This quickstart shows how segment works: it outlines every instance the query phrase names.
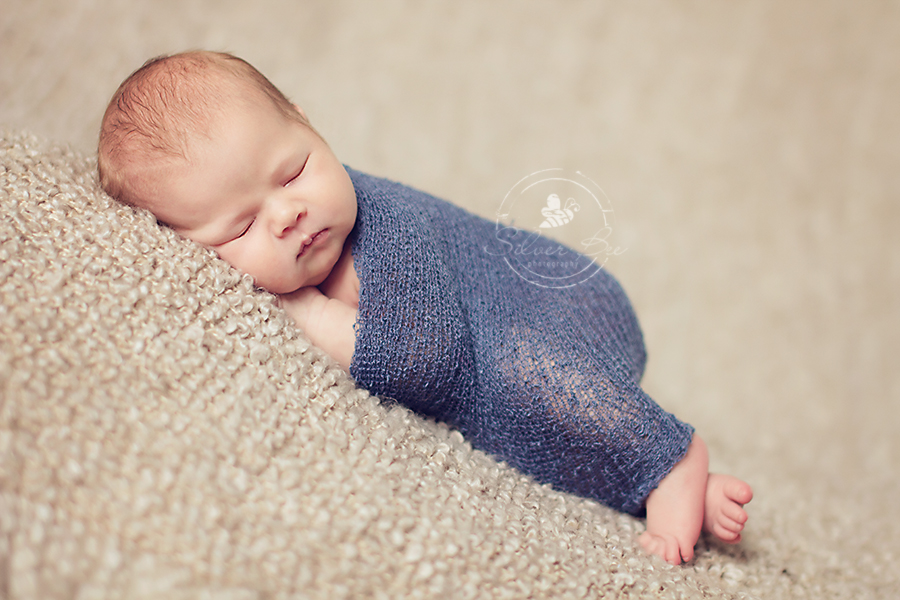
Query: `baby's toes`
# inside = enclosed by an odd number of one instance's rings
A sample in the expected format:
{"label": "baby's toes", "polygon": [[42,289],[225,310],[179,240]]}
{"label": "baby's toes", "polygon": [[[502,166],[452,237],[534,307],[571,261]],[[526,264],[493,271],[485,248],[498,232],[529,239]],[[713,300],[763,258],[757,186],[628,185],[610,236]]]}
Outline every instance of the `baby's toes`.
{"label": "baby's toes", "polygon": [[741,505],[747,504],[751,501],[753,496],[752,489],[747,483],[735,478],[730,478],[724,487],[724,493],[727,498]]}
{"label": "baby's toes", "polygon": [[652,534],[648,532],[644,532],[639,538],[639,542],[642,547],[647,553],[659,556],[665,558],[665,545],[664,540],[658,536]]}
{"label": "baby's toes", "polygon": [[688,562],[692,560],[694,556],[694,546],[683,545],[679,544],[679,555],[680,559],[679,563],[672,563],[675,564],[680,564],[680,562]]}
{"label": "baby's toes", "polygon": [[718,526],[726,531],[730,532],[733,534],[739,534],[743,530],[744,526],[741,522],[722,516],[717,523]]}
{"label": "baby's toes", "polygon": [[665,538],[665,553],[663,557],[667,562],[673,565],[680,565],[682,562],[682,557],[680,545],[674,536],[666,535]]}
{"label": "baby's toes", "polygon": [[736,543],[740,541],[743,528],[746,521],[746,514],[741,508],[736,505],[730,503],[725,506],[716,514],[712,516],[711,520],[707,524],[707,530],[726,543]]}
{"label": "baby's toes", "polygon": [[748,514],[739,504],[727,503],[721,509],[721,519],[732,521],[742,528],[748,519]]}
{"label": "baby's toes", "polygon": [[644,550],[650,554],[657,555],[670,564],[677,565],[681,564],[681,554],[677,540],[673,536],[665,535],[657,535],[646,532],[640,536],[639,541]]}
{"label": "baby's toes", "polygon": [[722,541],[726,543],[737,543],[741,541],[741,533],[743,526],[730,521],[725,520],[714,525],[712,529],[713,534]]}

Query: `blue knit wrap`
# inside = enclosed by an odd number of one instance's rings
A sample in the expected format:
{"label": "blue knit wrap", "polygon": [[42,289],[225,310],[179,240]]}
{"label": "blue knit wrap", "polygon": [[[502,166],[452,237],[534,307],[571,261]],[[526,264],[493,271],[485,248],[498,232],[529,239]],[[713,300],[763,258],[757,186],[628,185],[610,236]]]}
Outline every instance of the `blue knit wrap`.
{"label": "blue knit wrap", "polygon": [[[660,408],[639,386],[645,362],[644,341],[630,303],[615,279],[604,269],[579,284],[560,289],[542,287],[521,278],[503,259],[505,244],[497,224],[409,187],[348,169],[356,190],[358,209],[352,252],[360,286],[355,351],[349,371],[358,384],[377,395],[392,398],[414,410],[457,427],[472,444],[541,481],[634,515],[640,512],[647,496],[687,451],[694,429]],[[558,247],[554,241],[540,240],[548,248]]]}

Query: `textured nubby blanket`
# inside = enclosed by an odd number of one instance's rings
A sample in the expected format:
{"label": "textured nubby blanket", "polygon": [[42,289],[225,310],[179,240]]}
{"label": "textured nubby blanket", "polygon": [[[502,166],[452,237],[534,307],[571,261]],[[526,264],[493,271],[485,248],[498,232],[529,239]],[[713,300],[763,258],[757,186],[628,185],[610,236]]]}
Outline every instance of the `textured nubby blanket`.
{"label": "textured nubby blanket", "polygon": [[[590,260],[546,238],[488,221],[423,192],[350,169],[359,207],[353,246],[354,264],[360,280],[358,332],[350,374],[367,390],[399,400],[411,408],[458,428],[473,445],[560,489],[585,496],[627,513],[638,513],[648,495],[686,453],[694,430],[660,408],[639,386],[646,359],[642,335],[630,303],[616,280],[606,270],[590,268]],[[530,257],[554,257],[529,262],[535,281],[527,280],[507,262],[509,248],[526,247]],[[566,273],[579,269],[587,274],[572,283]]]}
{"label": "textured nubby blanket", "polygon": [[549,490],[470,448],[458,433],[422,419],[401,407],[386,407],[353,385],[335,364],[308,343],[272,301],[209,252],[158,226],[152,217],[117,205],[97,190],[93,162],[23,136],[6,135],[0,147],[0,383],[0,583],[0,595],[12,598],[131,598],[554,597],[717,597],[735,595],[731,579],[741,552],[702,547],[695,568],[671,568],[644,555],[635,543],[642,522],[591,502]]}

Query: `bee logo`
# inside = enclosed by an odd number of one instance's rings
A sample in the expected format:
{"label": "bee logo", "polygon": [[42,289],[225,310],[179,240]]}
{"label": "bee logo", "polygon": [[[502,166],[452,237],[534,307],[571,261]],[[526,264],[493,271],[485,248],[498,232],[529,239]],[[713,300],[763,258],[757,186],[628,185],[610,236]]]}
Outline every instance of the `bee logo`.
{"label": "bee logo", "polygon": [[541,209],[541,213],[546,219],[540,224],[539,228],[552,228],[559,227],[568,223],[574,218],[574,213],[580,210],[579,204],[572,198],[568,199],[564,208],[561,207],[561,200],[557,194],[550,194],[547,199],[547,206]]}

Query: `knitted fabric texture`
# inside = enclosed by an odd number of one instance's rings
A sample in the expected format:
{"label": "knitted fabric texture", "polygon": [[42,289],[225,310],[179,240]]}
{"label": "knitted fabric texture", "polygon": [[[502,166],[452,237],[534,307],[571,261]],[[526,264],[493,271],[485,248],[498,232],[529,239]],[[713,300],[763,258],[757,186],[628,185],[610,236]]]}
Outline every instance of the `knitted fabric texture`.
{"label": "knitted fabric texture", "polygon": [[[503,258],[514,232],[420,191],[348,169],[356,189],[358,208],[353,254],[360,285],[356,346],[350,374],[370,392],[396,400],[425,415],[444,421],[459,429],[476,447],[491,453],[539,480],[629,513],[639,513],[645,499],[686,452],[694,430],[659,407],[638,385],[646,362],[642,336],[630,303],[615,279],[603,268],[579,284],[557,289],[537,285],[520,277]],[[547,254],[562,249],[556,242],[542,238],[529,240],[532,252]]]}

